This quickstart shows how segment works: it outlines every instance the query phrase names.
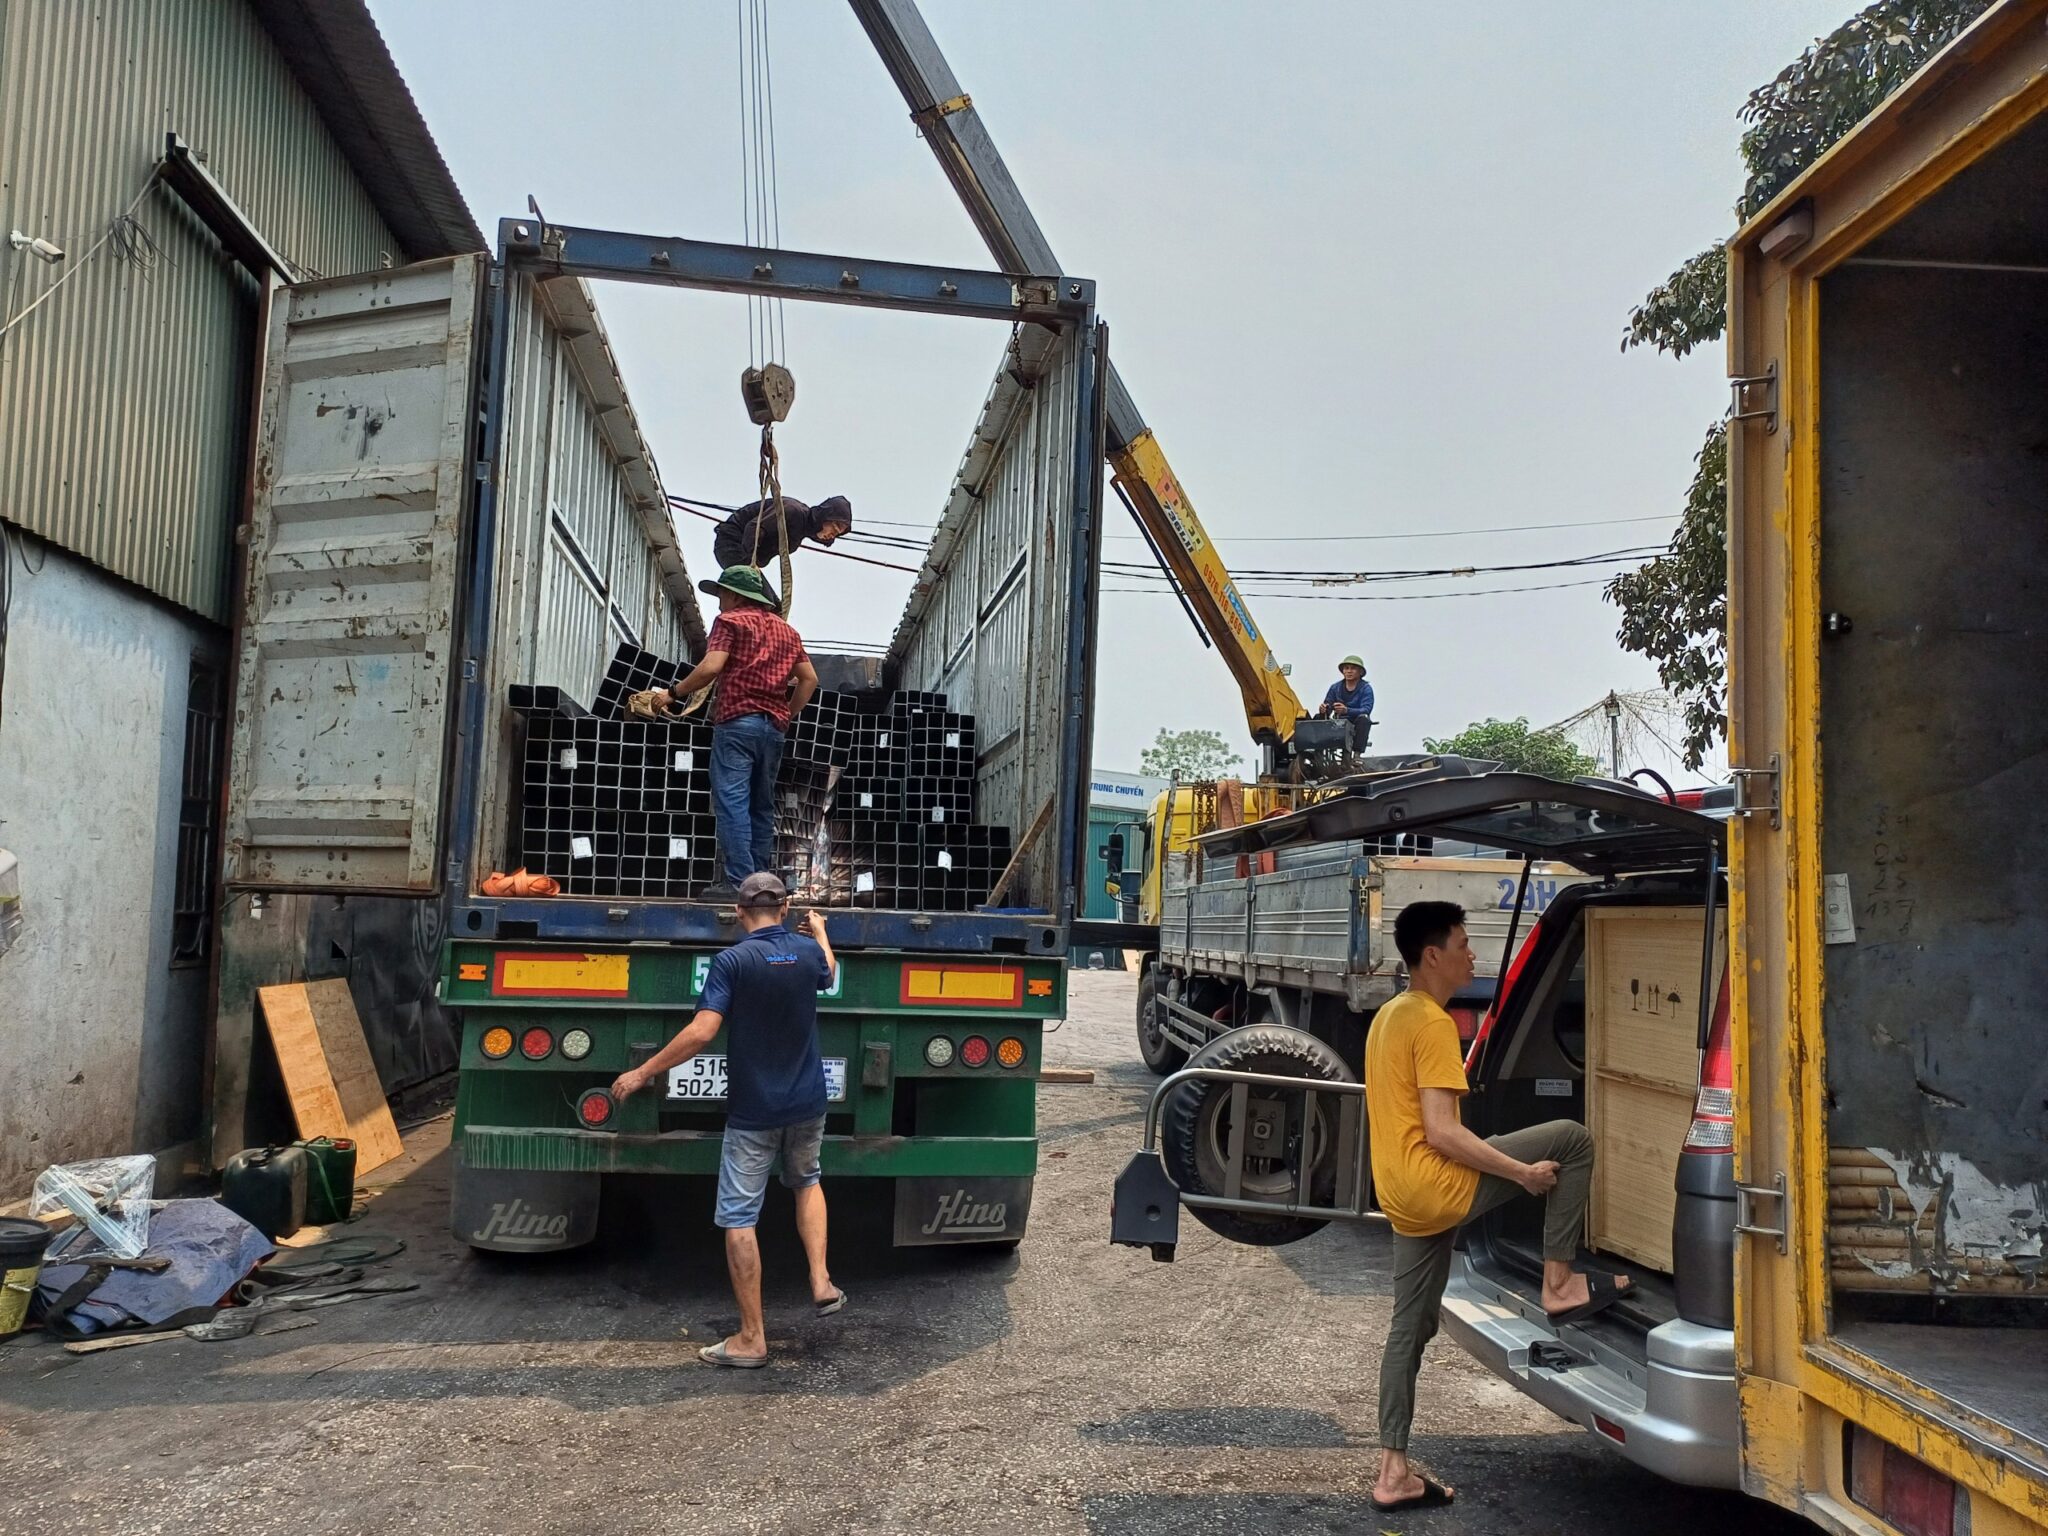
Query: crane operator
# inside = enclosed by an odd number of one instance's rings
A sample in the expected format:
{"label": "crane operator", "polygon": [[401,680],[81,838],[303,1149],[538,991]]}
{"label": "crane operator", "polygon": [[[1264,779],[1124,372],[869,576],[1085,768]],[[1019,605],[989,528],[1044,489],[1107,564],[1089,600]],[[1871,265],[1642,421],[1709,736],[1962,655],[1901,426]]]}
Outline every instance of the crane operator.
{"label": "crane operator", "polygon": [[1374,692],[1366,677],[1366,668],[1361,656],[1347,655],[1339,664],[1340,680],[1330,685],[1318,713],[1325,717],[1343,717],[1351,724],[1355,751],[1361,748],[1368,734],[1375,700]]}

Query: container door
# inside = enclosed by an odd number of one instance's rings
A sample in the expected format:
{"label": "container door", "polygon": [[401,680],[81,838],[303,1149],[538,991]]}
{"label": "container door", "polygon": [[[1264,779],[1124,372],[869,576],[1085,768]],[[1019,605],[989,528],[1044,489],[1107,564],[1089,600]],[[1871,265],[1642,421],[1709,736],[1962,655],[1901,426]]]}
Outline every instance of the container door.
{"label": "container door", "polygon": [[293,286],[274,304],[268,333],[239,623],[225,869],[227,883],[244,888],[425,894],[438,889],[463,515],[471,482],[472,362],[485,257],[477,255]]}

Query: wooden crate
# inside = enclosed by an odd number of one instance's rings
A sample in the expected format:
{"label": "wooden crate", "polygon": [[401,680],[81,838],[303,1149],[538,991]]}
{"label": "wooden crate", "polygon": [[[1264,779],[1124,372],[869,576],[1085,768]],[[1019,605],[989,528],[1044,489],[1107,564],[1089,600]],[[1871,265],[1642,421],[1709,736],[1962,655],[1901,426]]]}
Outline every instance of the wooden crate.
{"label": "wooden crate", "polygon": [[[1704,914],[1700,907],[1592,910],[1587,915],[1587,1119],[1597,1147],[1588,1223],[1588,1245],[1669,1273],[1677,1164],[1697,1095],[1699,1002]],[[1726,954],[1726,913],[1717,913],[1716,953]]]}

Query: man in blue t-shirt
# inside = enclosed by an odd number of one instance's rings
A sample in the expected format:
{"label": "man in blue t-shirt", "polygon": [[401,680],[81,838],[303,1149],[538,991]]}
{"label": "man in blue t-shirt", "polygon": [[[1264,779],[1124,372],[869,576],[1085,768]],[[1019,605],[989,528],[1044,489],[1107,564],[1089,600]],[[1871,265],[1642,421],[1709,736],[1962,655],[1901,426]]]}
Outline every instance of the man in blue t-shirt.
{"label": "man in blue t-shirt", "polygon": [[1339,664],[1340,680],[1330,685],[1318,713],[1323,716],[1343,716],[1351,723],[1354,750],[1362,750],[1369,731],[1375,693],[1366,678],[1366,669],[1361,656],[1349,655]]}
{"label": "man in blue t-shirt", "polygon": [[715,1221],[725,1232],[728,1267],[741,1317],[740,1332],[698,1352],[711,1365],[758,1369],[768,1362],[761,1299],[761,1265],[755,1230],[771,1171],[779,1155],[784,1185],[794,1192],[797,1226],[809,1263],[811,1291],[818,1316],[837,1313],[848,1298],[830,1279],[826,1261],[827,1209],[818,1178],[828,1092],[817,1036],[816,995],[832,983],[836,963],[822,918],[814,911],[807,917],[808,938],[786,931],[789,895],[776,875],[761,871],[740,882],[736,905],[746,936],[712,960],[694,1018],[681,1032],[643,1065],[618,1075],[611,1092],[622,1101],[706,1048],[727,1021],[728,1098]]}

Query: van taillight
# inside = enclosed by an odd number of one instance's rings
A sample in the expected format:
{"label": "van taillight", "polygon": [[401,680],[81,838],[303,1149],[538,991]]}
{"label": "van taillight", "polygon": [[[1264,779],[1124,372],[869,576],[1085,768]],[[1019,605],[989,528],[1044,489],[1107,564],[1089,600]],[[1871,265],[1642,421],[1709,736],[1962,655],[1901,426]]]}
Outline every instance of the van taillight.
{"label": "van taillight", "polygon": [[1684,1152],[1704,1154],[1730,1154],[1734,1148],[1734,1101],[1729,980],[1724,971],[1701,1065],[1695,1109],[1683,1146]]}
{"label": "van taillight", "polygon": [[1531,929],[1496,986],[1492,1003],[1478,1023],[1477,1028],[1469,1038],[1465,1067],[1468,1073],[1474,1069],[1479,1051],[1489,1036],[1506,1002],[1511,996],[1535,948],[1542,925],[1540,919]]}

